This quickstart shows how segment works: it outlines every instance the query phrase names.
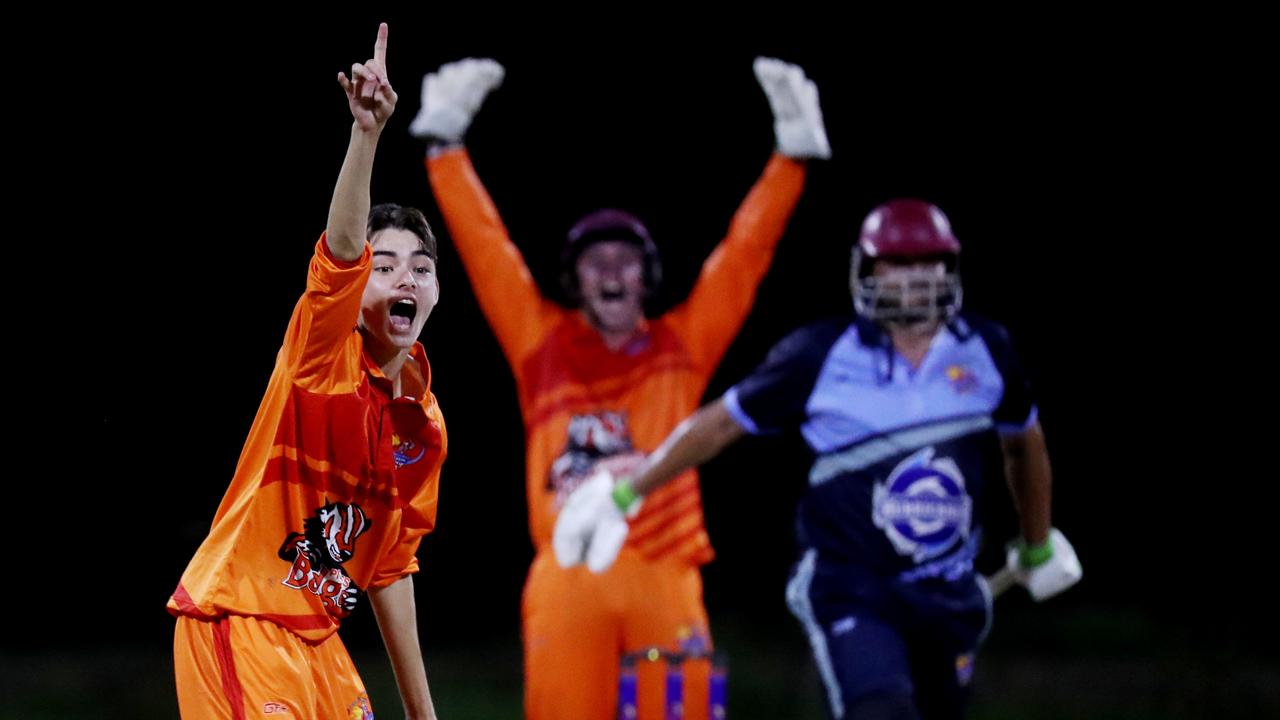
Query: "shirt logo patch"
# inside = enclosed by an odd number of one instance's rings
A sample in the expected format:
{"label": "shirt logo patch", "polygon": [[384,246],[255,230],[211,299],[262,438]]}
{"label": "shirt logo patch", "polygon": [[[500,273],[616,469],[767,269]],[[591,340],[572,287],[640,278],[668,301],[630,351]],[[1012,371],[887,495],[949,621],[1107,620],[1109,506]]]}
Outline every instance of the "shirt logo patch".
{"label": "shirt logo patch", "polygon": [[947,378],[951,385],[953,390],[958,394],[967,394],[977,388],[978,382],[976,375],[968,368],[962,365],[954,365],[947,366],[946,373]]}
{"label": "shirt logo patch", "polygon": [[346,720],[374,720],[374,715],[369,701],[366,696],[361,696],[348,707]]}
{"label": "shirt logo patch", "polygon": [[282,582],[285,586],[300,590],[305,590],[321,598],[326,610],[337,617],[344,617],[354,609],[364,592],[346,573],[342,566],[354,556],[356,539],[373,525],[358,504],[330,503],[317,510],[315,516],[305,519],[303,533],[292,532],[286,538],[278,552],[278,557],[291,563],[289,573]]}
{"label": "shirt logo patch", "polygon": [[397,469],[421,461],[426,453],[426,448],[410,439],[403,439],[396,433],[392,438],[394,461]]}
{"label": "shirt logo patch", "polygon": [[934,459],[935,449],[930,447],[913,454],[901,462],[890,474],[888,479],[875,485],[872,499],[873,523],[885,533],[899,555],[909,556],[917,563],[937,557],[950,549],[960,540],[968,536],[972,513],[972,499],[967,495],[964,478],[955,462],[949,458]]}
{"label": "shirt logo patch", "polygon": [[564,501],[591,473],[600,460],[634,451],[625,413],[605,411],[573,416],[568,426],[566,446],[562,453],[551,465],[546,489],[555,491],[557,496],[557,506],[562,506]]}

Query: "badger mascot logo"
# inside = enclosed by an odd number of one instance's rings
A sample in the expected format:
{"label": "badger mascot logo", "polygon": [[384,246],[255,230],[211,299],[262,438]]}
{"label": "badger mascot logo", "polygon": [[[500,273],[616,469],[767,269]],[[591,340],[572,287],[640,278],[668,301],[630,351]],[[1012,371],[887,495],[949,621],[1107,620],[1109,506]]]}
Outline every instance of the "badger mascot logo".
{"label": "badger mascot logo", "polygon": [[553,463],[549,473],[547,488],[557,493],[557,505],[562,505],[565,498],[588,477],[598,461],[617,455],[634,452],[625,414],[617,412],[599,412],[591,414],[575,415],[570,421],[567,431],[567,442],[564,451]]}
{"label": "badger mascot logo", "polygon": [[280,558],[292,564],[289,573],[282,583],[288,587],[309,592],[321,598],[327,611],[337,617],[345,617],[356,607],[364,592],[346,573],[341,566],[354,556],[356,539],[371,527],[372,523],[358,504],[329,503],[317,510],[315,516],[305,519],[303,533],[291,532],[277,553]]}

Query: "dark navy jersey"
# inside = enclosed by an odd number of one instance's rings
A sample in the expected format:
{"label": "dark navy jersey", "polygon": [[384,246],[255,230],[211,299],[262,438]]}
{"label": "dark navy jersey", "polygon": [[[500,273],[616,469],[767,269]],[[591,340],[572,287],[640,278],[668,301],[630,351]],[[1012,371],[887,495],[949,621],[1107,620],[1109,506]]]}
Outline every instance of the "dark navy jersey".
{"label": "dark navy jersey", "polygon": [[798,429],[815,456],[809,475],[809,489],[800,503],[798,522],[801,546],[817,549],[823,559],[864,566],[879,574],[898,574],[904,581],[936,576],[954,580],[971,572],[981,536],[976,509],[984,483],[1003,478],[997,432],[1019,432],[1036,422],[1036,409],[1004,328],[992,322],[963,312],[935,336],[920,367],[914,368],[894,350],[887,333],[866,319],[828,321],[803,327],[777,344],[760,367],[724,395],[725,405],[738,423],[751,434],[762,434]]}

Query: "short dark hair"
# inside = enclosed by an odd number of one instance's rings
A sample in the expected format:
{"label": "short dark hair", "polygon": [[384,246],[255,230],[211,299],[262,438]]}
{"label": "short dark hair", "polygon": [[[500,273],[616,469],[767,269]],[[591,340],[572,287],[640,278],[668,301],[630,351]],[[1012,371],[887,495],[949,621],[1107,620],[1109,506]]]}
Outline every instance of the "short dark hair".
{"label": "short dark hair", "polygon": [[366,235],[371,239],[375,233],[388,228],[401,229],[412,233],[419,238],[422,248],[434,262],[438,261],[437,240],[421,210],[411,207],[404,207],[394,203],[385,203],[374,206],[370,211]]}

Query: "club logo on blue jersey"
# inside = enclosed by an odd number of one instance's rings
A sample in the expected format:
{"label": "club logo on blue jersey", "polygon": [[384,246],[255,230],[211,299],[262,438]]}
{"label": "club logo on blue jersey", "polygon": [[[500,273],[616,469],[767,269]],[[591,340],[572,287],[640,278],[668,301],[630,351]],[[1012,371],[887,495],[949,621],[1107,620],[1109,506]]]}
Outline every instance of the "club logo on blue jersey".
{"label": "club logo on blue jersey", "polygon": [[913,454],[897,465],[884,482],[877,483],[873,492],[873,522],[882,529],[900,555],[911,556],[916,563],[937,557],[955,546],[958,541],[968,536],[972,513],[972,499],[967,495],[964,478],[955,462],[949,458],[934,458],[935,450],[931,447]]}
{"label": "club logo on blue jersey", "polygon": [[963,365],[954,364],[946,367],[946,376],[954,391],[958,394],[962,395],[974,391],[978,386],[978,381],[977,377],[972,370]]}

